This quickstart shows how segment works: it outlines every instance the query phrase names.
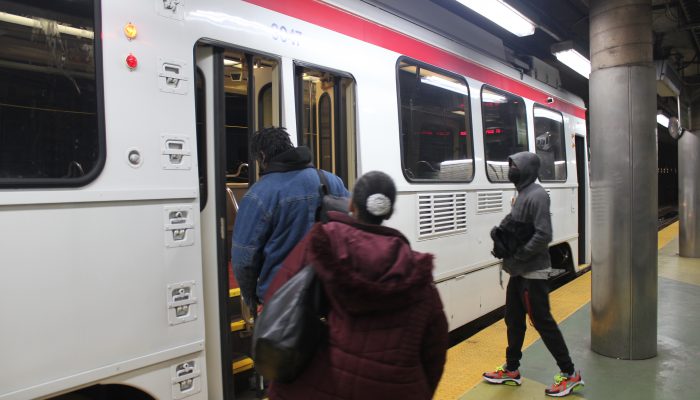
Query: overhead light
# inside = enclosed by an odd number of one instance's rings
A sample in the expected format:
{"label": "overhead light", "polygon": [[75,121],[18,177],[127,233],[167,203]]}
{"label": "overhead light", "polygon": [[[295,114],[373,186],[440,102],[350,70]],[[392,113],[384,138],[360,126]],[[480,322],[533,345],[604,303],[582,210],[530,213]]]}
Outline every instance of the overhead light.
{"label": "overhead light", "polygon": [[562,123],[563,121],[562,115],[556,112],[543,108],[538,107],[534,107],[534,116],[537,117],[547,118],[557,122]]}
{"label": "overhead light", "polygon": [[528,36],[534,34],[536,26],[533,22],[502,0],[456,0],[460,3],[476,12],[519,37]]}
{"label": "overhead light", "polygon": [[489,103],[505,103],[508,101],[506,97],[502,95],[485,90],[482,93],[482,102]]}
{"label": "overhead light", "polygon": [[303,80],[313,82],[311,83],[316,83],[320,82],[320,78],[315,76],[310,75],[306,73],[303,73],[302,78]]}
{"label": "overhead light", "polygon": [[671,65],[671,63],[665,60],[659,60],[655,61],[657,85],[657,94],[662,97],[677,97],[681,93],[682,81],[678,74]]}
{"label": "overhead light", "polygon": [[573,42],[568,40],[567,42],[563,42],[552,45],[551,50],[552,52],[559,61],[575,71],[576,72],[588,79],[591,72],[591,64],[589,60],[574,49]]}
{"label": "overhead light", "polygon": [[460,94],[469,95],[469,92],[467,87],[463,85],[441,78],[437,76],[430,75],[421,77],[421,82],[427,84],[449,90]]}
{"label": "overhead light", "polygon": [[657,117],[657,123],[662,126],[668,129],[670,120],[668,116],[666,116],[663,112],[659,111],[658,110]]}
{"label": "overhead light", "polygon": [[581,75],[588,79],[590,75],[591,71],[591,65],[589,60],[580,54],[573,49],[555,53],[556,58],[561,62]]}
{"label": "overhead light", "polygon": [[224,58],[224,66],[226,66],[240,69],[242,68],[242,64],[241,61],[236,60],[232,59]]}

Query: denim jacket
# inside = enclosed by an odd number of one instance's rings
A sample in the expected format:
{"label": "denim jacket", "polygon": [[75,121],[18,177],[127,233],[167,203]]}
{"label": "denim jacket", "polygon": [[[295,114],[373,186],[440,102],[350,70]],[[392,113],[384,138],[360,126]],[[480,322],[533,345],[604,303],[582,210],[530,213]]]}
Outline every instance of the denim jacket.
{"label": "denim jacket", "polygon": [[[288,254],[302,239],[315,223],[315,212],[320,203],[320,180],[315,168],[311,167],[282,172],[275,172],[266,174],[250,188],[241,201],[233,232],[232,255],[233,269],[243,297],[247,304],[260,303],[259,299],[263,299],[270,282]],[[349,193],[340,178],[323,170],[328,180],[330,194],[342,197],[349,197]]]}

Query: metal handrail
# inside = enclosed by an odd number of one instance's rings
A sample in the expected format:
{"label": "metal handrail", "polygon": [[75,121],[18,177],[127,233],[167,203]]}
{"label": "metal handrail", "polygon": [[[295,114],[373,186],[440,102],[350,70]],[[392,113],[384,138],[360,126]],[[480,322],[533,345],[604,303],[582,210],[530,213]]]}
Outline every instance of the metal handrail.
{"label": "metal handrail", "polygon": [[227,178],[235,178],[239,177],[244,167],[246,168],[250,167],[248,163],[240,163],[237,170],[234,174],[226,174]]}
{"label": "metal handrail", "polygon": [[239,206],[235,197],[235,196],[230,188],[226,187],[227,194],[228,194],[232,203],[235,212],[238,213],[239,207]]}

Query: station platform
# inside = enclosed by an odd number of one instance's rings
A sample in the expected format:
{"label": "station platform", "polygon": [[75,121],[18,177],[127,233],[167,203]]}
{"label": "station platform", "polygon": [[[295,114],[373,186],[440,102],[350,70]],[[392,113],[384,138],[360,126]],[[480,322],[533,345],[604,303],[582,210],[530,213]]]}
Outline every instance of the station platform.
{"label": "station platform", "polygon": [[[693,386],[700,370],[697,361],[700,356],[700,292],[700,260],[678,257],[678,221],[659,231],[658,356],[652,359],[635,361],[617,360],[599,355],[590,349],[590,310],[591,272],[586,273],[551,293],[550,299],[553,315],[559,323],[577,370],[581,370],[586,386],[580,391],[566,397],[574,399],[674,399],[697,398],[697,389]],[[558,371],[555,361],[546,349],[535,329],[528,324],[520,370],[523,377],[523,386],[492,385],[481,381],[482,372],[493,369],[504,362],[506,343],[506,328],[503,319],[449,349],[444,373],[434,399],[486,400],[495,399],[546,399],[544,388],[553,383],[553,377]]]}

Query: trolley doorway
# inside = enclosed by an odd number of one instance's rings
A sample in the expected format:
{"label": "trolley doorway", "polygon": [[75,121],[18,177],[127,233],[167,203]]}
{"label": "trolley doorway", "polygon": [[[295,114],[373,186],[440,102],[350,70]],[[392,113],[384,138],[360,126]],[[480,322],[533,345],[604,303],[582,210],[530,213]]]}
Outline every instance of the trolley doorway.
{"label": "trolley doorway", "polygon": [[196,47],[197,127],[200,186],[204,290],[206,310],[206,331],[208,380],[210,391],[220,391],[223,398],[234,399],[236,394],[249,388],[253,367],[250,351],[250,340],[252,329],[249,310],[245,307],[231,270],[231,239],[239,202],[257,178],[255,159],[250,155],[249,140],[255,132],[264,127],[280,124],[279,90],[279,60],[272,57],[212,44],[201,44]]}

